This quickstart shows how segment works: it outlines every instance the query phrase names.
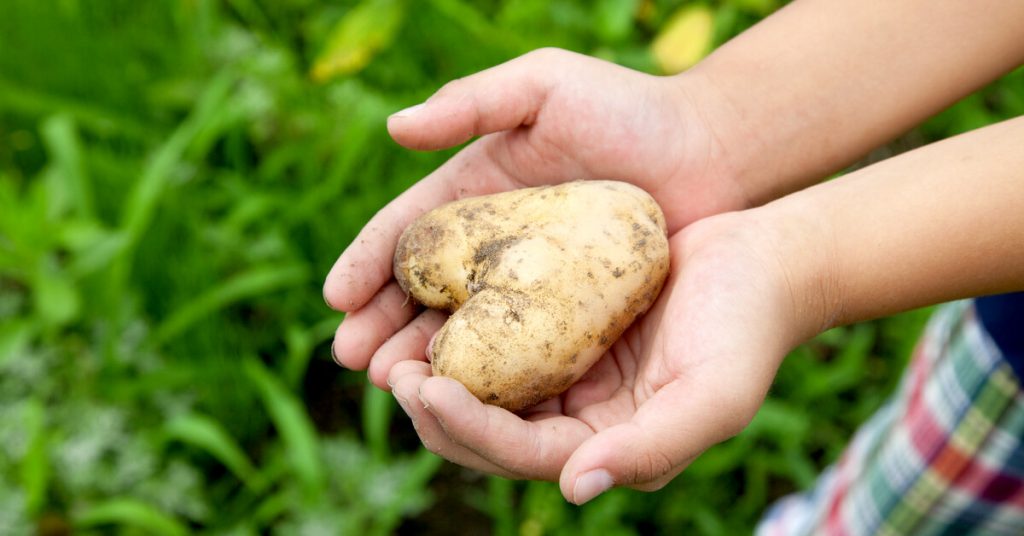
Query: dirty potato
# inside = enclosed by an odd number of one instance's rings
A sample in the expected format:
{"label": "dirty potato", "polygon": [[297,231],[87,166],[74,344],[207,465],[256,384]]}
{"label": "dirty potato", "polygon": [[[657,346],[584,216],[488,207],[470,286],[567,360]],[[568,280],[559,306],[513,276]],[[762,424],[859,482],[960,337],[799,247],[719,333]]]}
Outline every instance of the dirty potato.
{"label": "dirty potato", "polygon": [[456,201],[437,208],[414,221],[401,236],[394,258],[394,274],[402,289],[423,305],[453,313],[432,342],[432,372],[461,381],[480,401],[517,411],[559,394],[581,377],[604,353],[625,329],[654,303],[669,270],[669,257],[665,220],[659,206],[646,192],[629,184],[610,181],[589,181],[526,189]]}

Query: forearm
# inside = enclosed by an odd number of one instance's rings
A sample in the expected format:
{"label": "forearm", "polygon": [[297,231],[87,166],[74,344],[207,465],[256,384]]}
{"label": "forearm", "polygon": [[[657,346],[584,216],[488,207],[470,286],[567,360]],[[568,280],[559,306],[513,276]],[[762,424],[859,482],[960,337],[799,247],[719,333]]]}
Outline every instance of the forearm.
{"label": "forearm", "polygon": [[1024,2],[985,0],[797,0],[727,44],[678,79],[681,85],[696,93],[695,98],[706,108],[717,142],[712,162],[718,163],[717,173],[737,180],[753,206],[764,203],[829,175],[1024,61]]}
{"label": "forearm", "polygon": [[793,290],[794,302],[810,323],[803,328],[810,333],[822,328],[877,317],[920,306],[966,297],[1024,289],[1024,116],[940,142],[863,169],[842,178],[801,191],[754,211],[777,242],[779,254],[788,271],[788,283]]}

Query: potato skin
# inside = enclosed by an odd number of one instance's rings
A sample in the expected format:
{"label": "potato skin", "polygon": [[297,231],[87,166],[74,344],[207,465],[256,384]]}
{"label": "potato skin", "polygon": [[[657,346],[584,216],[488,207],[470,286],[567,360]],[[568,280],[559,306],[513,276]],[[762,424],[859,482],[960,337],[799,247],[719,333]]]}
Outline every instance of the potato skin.
{"label": "potato skin", "polygon": [[402,289],[423,305],[453,313],[435,338],[431,349],[433,373],[457,379],[482,401],[517,412],[559,394],[580,378],[638,316],[647,311],[658,295],[670,269],[665,219],[659,206],[645,191],[626,183],[611,181],[589,181],[526,189],[450,202],[420,217],[407,228],[399,240],[394,259],[394,274]]}

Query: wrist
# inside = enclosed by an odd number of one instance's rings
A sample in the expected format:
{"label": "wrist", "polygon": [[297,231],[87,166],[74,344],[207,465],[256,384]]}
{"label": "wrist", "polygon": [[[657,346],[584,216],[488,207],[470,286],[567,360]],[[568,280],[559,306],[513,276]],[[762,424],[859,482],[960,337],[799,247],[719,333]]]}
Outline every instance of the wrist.
{"label": "wrist", "polygon": [[783,288],[788,297],[794,346],[836,325],[843,317],[843,289],[838,269],[837,250],[829,217],[806,196],[796,194],[749,211],[747,215],[751,226],[757,228],[767,250],[765,255],[777,264],[777,269],[773,271],[776,284]]}
{"label": "wrist", "polygon": [[677,108],[682,110],[680,121],[697,125],[700,131],[699,136],[706,140],[704,171],[708,177],[713,177],[716,182],[727,182],[732,186],[741,202],[735,209],[744,209],[759,206],[789,192],[776,177],[770,175],[762,160],[767,153],[770,144],[761,136],[770,129],[760,128],[751,119],[716,82],[712,73],[698,65],[692,69],[664,79],[676,96]]}
{"label": "wrist", "polygon": [[768,354],[783,356],[796,346],[832,326],[839,301],[838,287],[835,283],[832,248],[814,211],[801,211],[796,207],[774,203],[760,208],[722,214],[703,219],[686,228],[681,236],[684,254],[680,261],[681,268],[710,262],[716,272],[742,274],[729,286],[756,297],[757,307],[749,312],[759,317],[756,321],[747,326],[762,326],[768,333],[748,333],[749,337],[762,341]]}

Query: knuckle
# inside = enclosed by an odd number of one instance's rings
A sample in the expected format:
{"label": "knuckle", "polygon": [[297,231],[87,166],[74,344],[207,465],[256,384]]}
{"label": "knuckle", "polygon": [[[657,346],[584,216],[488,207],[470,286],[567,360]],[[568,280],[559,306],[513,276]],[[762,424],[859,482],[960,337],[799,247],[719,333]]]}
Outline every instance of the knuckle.
{"label": "knuckle", "polygon": [[444,98],[459,94],[465,91],[466,84],[467,82],[465,78],[456,78],[447,82],[438,89],[433,98]]}
{"label": "knuckle", "polygon": [[652,490],[660,488],[663,484],[664,477],[672,472],[674,465],[670,457],[658,451],[646,450],[635,457],[631,473],[628,477],[634,486],[644,486],[644,489],[651,486],[658,486],[651,489]]}
{"label": "knuckle", "polygon": [[548,61],[558,61],[565,57],[568,53],[567,51],[556,47],[542,47],[528,52],[524,57],[532,61],[539,61],[543,62]]}

